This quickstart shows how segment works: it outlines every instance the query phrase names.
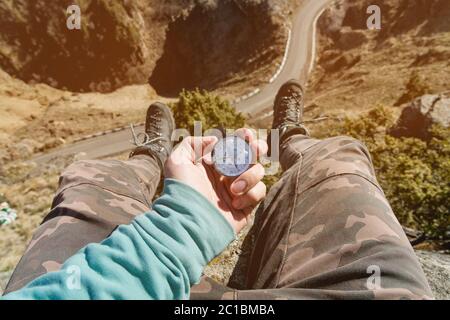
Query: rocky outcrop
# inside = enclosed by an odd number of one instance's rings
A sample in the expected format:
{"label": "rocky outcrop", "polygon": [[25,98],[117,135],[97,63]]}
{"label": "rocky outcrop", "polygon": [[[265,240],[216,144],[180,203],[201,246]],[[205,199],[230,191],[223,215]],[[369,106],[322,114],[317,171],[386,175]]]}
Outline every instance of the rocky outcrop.
{"label": "rocky outcrop", "polygon": [[430,137],[429,129],[435,124],[448,128],[450,124],[450,92],[446,92],[438,95],[425,95],[415,100],[403,109],[402,113],[396,125],[390,130],[390,134],[397,137],[416,137],[427,141]]}
{"label": "rocky outcrop", "polygon": [[[283,24],[284,13],[290,2],[283,2],[283,6],[275,5],[271,0],[211,1],[179,0],[162,1],[158,0],[78,0],[81,13],[81,30],[68,30],[66,9],[74,2],[70,0],[47,1],[43,0],[16,0],[12,6],[12,1],[0,1],[0,24],[2,28],[0,35],[0,67],[11,75],[27,82],[44,83],[56,88],[78,92],[110,92],[127,85],[146,83],[156,68],[156,74],[151,81],[157,85],[160,78],[179,89],[186,85],[204,87],[205,83],[212,83],[213,89],[233,77],[238,67],[247,67],[247,60],[255,59],[257,63],[245,71],[251,73],[278,57],[283,56],[286,33]],[[266,53],[261,57],[255,57],[261,52]],[[192,79],[185,80],[193,72]]]}
{"label": "rocky outcrop", "polygon": [[200,87],[206,89],[214,89],[217,85],[230,79],[230,75],[243,74],[257,70],[264,65],[268,65],[283,53],[287,34],[287,30],[277,18],[279,14],[276,8],[270,5],[268,1],[215,1],[215,5],[205,6],[197,6],[186,15],[180,17],[169,24],[163,54],[157,62],[155,69],[150,78],[150,84],[162,95],[176,95],[182,88],[190,90]]}
{"label": "rocky outcrop", "polygon": [[[449,90],[448,83],[450,48],[448,44],[450,29],[450,0],[385,0],[381,1],[361,0],[340,0],[331,5],[318,20],[318,39],[316,67],[309,78],[308,95],[313,102],[320,107],[317,112],[322,113],[360,112],[381,104],[388,107],[397,105],[399,98],[405,96],[399,105],[409,102],[413,99],[427,93],[443,92]],[[372,16],[367,13],[368,6],[377,4],[381,10],[381,30],[369,30],[367,26],[368,18]],[[420,74],[429,90],[409,93],[405,83],[413,72]]]}
{"label": "rocky outcrop", "polygon": [[[142,32],[145,28],[143,18],[139,14],[139,6],[137,2],[129,1],[82,0],[77,2],[81,11],[81,30],[69,30],[66,24],[68,16],[65,11],[74,2],[69,0],[49,1],[36,0],[38,1],[16,0],[12,6],[9,1],[0,1],[0,23],[2,30],[0,37],[0,67],[10,74],[28,82],[45,83],[58,88],[74,91],[110,91],[120,86],[145,81],[145,71],[149,72],[150,64],[147,69],[143,67],[144,58],[148,58]],[[142,70],[130,70],[138,66],[143,66]],[[155,31],[155,37],[161,37],[161,32]]]}
{"label": "rocky outcrop", "polygon": [[417,258],[418,257],[431,288],[436,299],[441,300],[450,300],[450,255],[446,254],[442,254],[434,252],[422,251],[416,251]]}
{"label": "rocky outcrop", "polygon": [[11,276],[12,273],[10,272],[0,272],[0,295],[1,295],[6,286],[8,281]]}
{"label": "rocky outcrop", "polygon": [[341,27],[350,26],[355,29],[367,30],[367,8],[371,5],[375,4],[380,7],[382,15],[382,24],[380,32],[376,33],[376,37],[381,41],[387,38],[414,30],[419,35],[441,32],[450,32],[450,22],[448,18],[448,13],[450,9],[450,2],[446,0],[419,0],[415,1],[403,0],[388,0],[375,2],[370,0],[363,0],[355,1],[341,0],[335,9],[338,14],[335,18],[331,18],[335,23],[333,27],[338,30]]}

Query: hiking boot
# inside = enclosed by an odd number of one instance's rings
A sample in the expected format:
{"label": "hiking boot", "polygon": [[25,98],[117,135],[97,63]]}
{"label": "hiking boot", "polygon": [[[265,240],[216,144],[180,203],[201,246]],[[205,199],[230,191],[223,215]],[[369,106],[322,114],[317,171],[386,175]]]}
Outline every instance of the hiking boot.
{"label": "hiking boot", "polygon": [[[272,129],[279,129],[280,145],[289,137],[295,134],[309,135],[309,132],[303,124],[304,96],[304,91],[300,83],[295,80],[290,80],[281,86],[275,99],[274,106],[274,117]],[[271,150],[271,138],[269,134],[268,142],[269,144],[269,150]]]}
{"label": "hiking boot", "polygon": [[[137,136],[136,135],[132,126],[134,142],[137,147],[130,155],[130,158],[139,155],[147,155],[157,160],[161,170],[163,170],[164,164],[172,151],[173,145],[171,140],[172,134],[175,128],[175,122],[173,118],[171,110],[165,104],[157,102],[153,104],[148,108],[146,117],[145,130],[143,134],[143,139],[139,139],[141,135]],[[144,140],[141,142],[138,140]]]}

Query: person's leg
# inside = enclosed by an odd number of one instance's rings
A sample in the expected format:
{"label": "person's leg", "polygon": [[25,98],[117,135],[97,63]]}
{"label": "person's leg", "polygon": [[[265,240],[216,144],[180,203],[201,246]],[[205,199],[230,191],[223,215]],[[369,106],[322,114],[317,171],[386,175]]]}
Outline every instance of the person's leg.
{"label": "person's leg", "polygon": [[235,292],[239,299],[255,298],[334,298],[338,299],[353,298],[359,299],[386,298],[431,298],[432,294],[417,258],[376,179],[369,152],[360,142],[348,137],[338,137],[321,141],[302,135],[296,135],[289,138],[282,146],[281,162],[285,172],[281,179],[271,190],[268,197],[259,210],[255,226],[256,238],[247,276],[247,288],[256,290]]}
{"label": "person's leg", "polygon": [[146,122],[142,141],[135,137],[136,148],[132,152],[128,161],[82,161],[69,166],[61,175],[59,188],[53,202],[51,211],[35,233],[22,258],[15,270],[4,293],[16,291],[43,274],[56,270],[70,257],[89,243],[100,242],[107,238],[118,225],[130,223],[133,218],[150,210],[151,204],[161,177],[163,166],[172,149],[172,143],[171,138],[175,125],[170,108],[161,103],[154,103],[147,109]]}
{"label": "person's leg", "polygon": [[199,285],[193,293],[192,298],[233,299],[370,299],[432,298],[432,294],[415,254],[391,209],[376,179],[369,153],[360,142],[348,137],[338,137],[321,141],[302,135],[296,135],[289,138],[282,146],[281,163],[285,171],[279,182],[272,187],[266,199],[259,209],[252,230],[255,241],[251,258],[248,265],[246,290],[236,290],[219,285],[210,279]]}
{"label": "person's leg", "polygon": [[48,272],[57,270],[67,259],[89,243],[100,242],[107,238],[116,227],[121,224],[127,224],[136,216],[150,210],[151,203],[161,177],[161,170],[156,160],[148,156],[138,155],[127,161],[82,161],[74,163],[63,172],[60,179],[60,185],[53,202],[51,211],[37,230],[15,270],[4,294],[18,290],[34,279]]}
{"label": "person's leg", "polygon": [[[321,141],[309,137],[308,131],[303,125],[304,92],[300,83],[292,79],[281,87],[275,99],[273,129],[279,130],[281,141],[281,154],[280,159],[284,172],[280,181],[273,186],[256,214],[256,220],[249,239],[255,238],[252,256],[247,264],[247,281],[244,292],[217,285],[210,279],[196,288],[192,298],[237,298],[242,299],[301,298],[425,298],[433,296],[416,257],[382,190],[377,181],[369,153],[361,143],[349,137],[338,137]],[[273,141],[269,138],[270,148]]]}

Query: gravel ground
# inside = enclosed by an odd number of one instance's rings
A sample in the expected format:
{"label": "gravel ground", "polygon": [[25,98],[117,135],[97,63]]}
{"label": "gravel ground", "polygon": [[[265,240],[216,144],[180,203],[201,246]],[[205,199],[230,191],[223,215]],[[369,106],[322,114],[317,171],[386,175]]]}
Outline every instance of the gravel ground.
{"label": "gravel ground", "polygon": [[10,277],[12,272],[0,272],[0,294],[2,293]]}
{"label": "gravel ground", "polygon": [[432,289],[436,299],[441,300],[450,300],[450,254],[441,254],[436,252],[420,251],[415,251],[418,257],[424,271],[428,279],[431,289]]}

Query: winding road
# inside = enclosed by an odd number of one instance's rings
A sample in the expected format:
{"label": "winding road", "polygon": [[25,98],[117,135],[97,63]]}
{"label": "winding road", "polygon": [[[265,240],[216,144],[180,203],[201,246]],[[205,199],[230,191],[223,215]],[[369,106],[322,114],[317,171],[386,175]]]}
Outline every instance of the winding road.
{"label": "winding road", "polygon": [[[316,22],[326,7],[334,1],[331,0],[304,0],[303,4],[296,11],[293,18],[291,40],[288,50],[286,62],[278,77],[271,83],[262,88],[259,93],[235,105],[237,110],[251,115],[253,119],[269,115],[274,98],[278,90],[283,83],[292,78],[299,79],[302,83],[306,83],[309,74],[312,69],[315,58],[316,28]],[[125,152],[132,149],[130,130],[121,130],[123,131],[114,132],[81,141],[52,151],[46,154],[36,156],[33,161],[39,164],[45,163],[55,158],[68,156],[78,154],[80,159],[97,159]],[[137,133],[142,132],[144,126],[140,126],[135,129]]]}

